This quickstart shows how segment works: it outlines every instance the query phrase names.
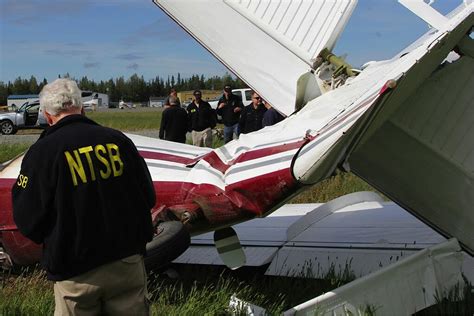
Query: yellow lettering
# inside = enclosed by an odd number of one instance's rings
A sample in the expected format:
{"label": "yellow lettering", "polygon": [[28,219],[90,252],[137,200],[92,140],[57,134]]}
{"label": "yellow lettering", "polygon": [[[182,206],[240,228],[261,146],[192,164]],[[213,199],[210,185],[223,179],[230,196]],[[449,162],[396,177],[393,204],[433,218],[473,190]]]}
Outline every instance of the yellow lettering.
{"label": "yellow lettering", "polygon": [[108,160],[99,153],[106,154],[106,150],[104,146],[102,145],[96,145],[94,149],[96,157],[105,167],[105,172],[102,170],[100,170],[100,174],[103,180],[104,179],[110,178],[109,177],[111,173],[111,169]]}
{"label": "yellow lettering", "polygon": [[22,185],[20,185],[24,188],[26,188],[28,180],[28,177],[24,176],[23,178]]}
{"label": "yellow lettering", "polygon": [[96,177],[92,161],[90,154],[93,150],[93,147],[91,146],[86,146],[88,147],[83,147],[79,148],[79,153],[84,154],[85,154],[89,167],[92,181],[96,181]]}
{"label": "yellow lettering", "polygon": [[17,185],[23,188],[26,188],[28,181],[28,177],[21,174],[20,174],[18,178]]}
{"label": "yellow lettering", "polygon": [[77,178],[76,175],[76,171],[83,183],[87,183],[87,180],[85,172],[79,154],[77,150],[73,150],[76,159],[73,158],[71,154],[67,151],[64,152],[66,158],[68,163],[70,172],[72,177],[73,183],[76,187],[78,184]]}
{"label": "yellow lettering", "polygon": [[[120,157],[119,148],[116,144],[111,143],[107,143],[109,144],[106,144],[109,156],[112,166],[113,173],[114,177],[121,176],[123,172],[123,163]],[[115,153],[112,152],[114,151]]]}
{"label": "yellow lettering", "polygon": [[21,185],[23,181],[23,175],[20,174],[18,178],[17,185],[20,186],[21,186]]}

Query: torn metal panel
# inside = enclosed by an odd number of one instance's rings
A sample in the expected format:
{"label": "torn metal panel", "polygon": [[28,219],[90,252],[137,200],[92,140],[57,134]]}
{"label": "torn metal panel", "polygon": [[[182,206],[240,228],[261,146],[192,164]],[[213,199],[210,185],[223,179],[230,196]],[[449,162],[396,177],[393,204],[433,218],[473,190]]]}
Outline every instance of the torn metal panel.
{"label": "torn metal panel", "polygon": [[410,315],[436,303],[435,295],[446,291],[458,284],[464,284],[461,273],[462,255],[460,247],[456,239],[452,239],[441,244],[423,250],[418,253],[387,267],[299,305],[285,312],[284,315],[312,315],[316,312],[320,315],[343,315],[348,311],[355,315],[364,312],[367,307],[373,307],[379,315]]}
{"label": "torn metal panel", "polygon": [[[446,236],[455,236],[470,254],[474,254],[474,146],[474,75],[474,59],[465,56],[454,62],[443,65],[423,82],[417,90],[410,92],[406,98],[400,99],[401,90],[397,95],[397,89],[405,89],[399,86],[390,97],[366,134],[349,157],[351,170],[422,220]],[[388,115],[385,110],[389,111],[392,107],[393,114]],[[410,81],[419,80],[416,74]]]}

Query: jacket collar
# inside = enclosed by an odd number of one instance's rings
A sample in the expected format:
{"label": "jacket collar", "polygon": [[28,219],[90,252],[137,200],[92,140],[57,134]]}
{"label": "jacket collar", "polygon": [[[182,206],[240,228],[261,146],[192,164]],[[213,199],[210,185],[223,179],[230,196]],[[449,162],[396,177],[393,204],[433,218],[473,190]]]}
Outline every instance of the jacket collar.
{"label": "jacket collar", "polygon": [[78,122],[86,123],[87,124],[98,125],[97,123],[88,118],[83,115],[79,114],[72,114],[64,117],[55,124],[51,126],[41,133],[43,134],[40,135],[40,139],[49,135],[53,133],[62,127]]}

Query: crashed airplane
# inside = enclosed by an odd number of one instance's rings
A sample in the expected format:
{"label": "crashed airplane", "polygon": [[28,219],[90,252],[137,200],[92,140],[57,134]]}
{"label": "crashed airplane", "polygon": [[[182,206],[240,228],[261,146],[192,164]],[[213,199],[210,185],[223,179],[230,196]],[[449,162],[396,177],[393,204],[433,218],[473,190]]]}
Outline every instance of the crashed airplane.
{"label": "crashed airplane", "polygon": [[[466,252],[474,255],[474,96],[474,43],[470,36],[474,23],[474,3],[465,1],[447,16],[443,16],[423,1],[399,0],[431,26],[426,34],[389,60],[368,63],[360,70],[353,68],[331,52],[356,5],[356,0],[288,1],[223,0],[212,2],[213,11],[206,1],[188,1],[154,0],[157,5],[232,71],[288,118],[276,125],[245,135],[217,149],[202,148],[134,135],[129,135],[146,161],[155,185],[157,201],[151,213],[158,226],[156,237],[147,248],[151,259],[163,253],[163,232],[170,231],[167,241],[179,246],[165,260],[171,260],[184,250],[189,242],[189,236],[214,231],[217,246],[224,262],[232,268],[240,266],[245,259],[238,248],[238,240],[230,226],[257,217],[265,217],[303,190],[331,176],[338,169],[353,172],[445,237],[455,237]],[[42,249],[18,233],[12,217],[11,188],[17,180],[22,160],[21,156],[6,164],[0,175],[0,238],[4,260],[19,264],[30,264],[39,261]],[[243,49],[257,45],[266,47],[266,54],[259,55]],[[153,264],[162,264],[160,260],[147,259]],[[232,38],[242,39],[236,44]],[[207,19],[194,19],[206,15]]]}

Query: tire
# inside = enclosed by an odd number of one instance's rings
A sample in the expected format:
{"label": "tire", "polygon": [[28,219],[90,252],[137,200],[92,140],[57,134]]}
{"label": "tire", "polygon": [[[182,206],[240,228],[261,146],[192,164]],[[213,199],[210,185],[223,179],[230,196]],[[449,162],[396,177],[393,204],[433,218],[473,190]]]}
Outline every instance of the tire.
{"label": "tire", "polygon": [[0,122],[0,130],[2,134],[7,135],[11,135],[15,134],[17,130],[16,129],[12,122],[8,120],[5,120]]}
{"label": "tire", "polygon": [[181,222],[177,221],[169,221],[158,224],[156,230],[157,234],[154,236],[153,240],[146,244],[145,266],[147,270],[155,269],[163,267],[168,264],[182,254],[190,245],[190,234]]}

